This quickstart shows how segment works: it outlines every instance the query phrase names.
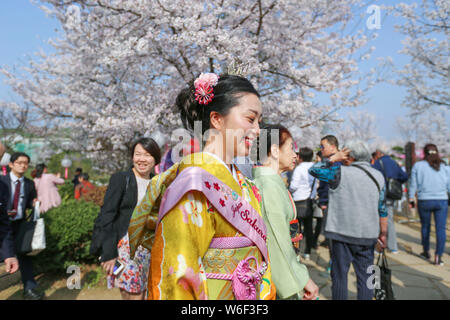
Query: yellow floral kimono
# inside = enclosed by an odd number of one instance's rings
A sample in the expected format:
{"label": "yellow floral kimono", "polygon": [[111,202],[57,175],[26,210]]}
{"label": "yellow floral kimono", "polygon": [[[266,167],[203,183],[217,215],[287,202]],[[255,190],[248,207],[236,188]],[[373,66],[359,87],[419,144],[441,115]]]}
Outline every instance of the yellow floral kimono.
{"label": "yellow floral kimono", "polygon": [[[151,249],[151,262],[148,285],[148,298],[156,300],[161,299],[179,300],[194,299],[228,300],[235,299],[232,286],[232,281],[228,280],[207,278],[207,274],[231,275],[240,262],[246,259],[253,270],[263,263],[263,254],[254,244],[242,248],[220,249],[209,248],[213,238],[228,238],[244,236],[219,213],[202,192],[192,190],[185,193],[177,203],[162,219],[157,226],[159,204],[164,192],[177,175],[189,167],[201,167],[231,188],[233,194],[236,193],[250,204],[260,216],[260,197],[256,187],[236,169],[237,182],[225,164],[209,153],[196,153],[188,156],[165,172],[153,178],[149,186],[145,197],[133,213],[129,229],[131,253],[133,254],[139,244]],[[264,300],[275,299],[275,288],[271,280],[270,263],[261,276],[262,281],[258,284],[256,298]],[[252,256],[256,259],[247,259]]]}

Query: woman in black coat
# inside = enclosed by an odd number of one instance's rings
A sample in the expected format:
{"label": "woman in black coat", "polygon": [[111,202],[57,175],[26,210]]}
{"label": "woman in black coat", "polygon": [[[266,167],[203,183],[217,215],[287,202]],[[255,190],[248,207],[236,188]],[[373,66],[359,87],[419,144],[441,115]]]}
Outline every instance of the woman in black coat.
{"label": "woman in black coat", "polygon": [[[141,138],[132,145],[131,152],[133,166],[130,170],[113,174],[110,179],[104,199],[104,203],[94,225],[93,239],[91,245],[91,253],[100,256],[101,263],[108,276],[108,288],[119,287],[123,299],[143,299],[145,295],[150,257],[150,252],[143,247],[139,247],[134,257],[130,257],[130,251],[127,231],[132,214],[136,206],[144,196],[151,177],[151,170],[160,162],[161,156],[158,144],[152,138]],[[118,274],[113,273],[119,262],[124,266]]]}

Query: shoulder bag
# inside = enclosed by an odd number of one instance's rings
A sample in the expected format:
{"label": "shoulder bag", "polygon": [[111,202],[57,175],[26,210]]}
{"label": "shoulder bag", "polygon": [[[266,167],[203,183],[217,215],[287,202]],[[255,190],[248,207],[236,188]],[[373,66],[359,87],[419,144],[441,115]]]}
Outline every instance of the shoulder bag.
{"label": "shoulder bag", "polygon": [[388,178],[386,175],[385,169],[383,163],[383,162],[380,158],[380,166],[381,164],[383,174],[386,181],[386,198],[393,200],[401,200],[403,195],[402,188],[402,183],[399,181],[393,178]]}

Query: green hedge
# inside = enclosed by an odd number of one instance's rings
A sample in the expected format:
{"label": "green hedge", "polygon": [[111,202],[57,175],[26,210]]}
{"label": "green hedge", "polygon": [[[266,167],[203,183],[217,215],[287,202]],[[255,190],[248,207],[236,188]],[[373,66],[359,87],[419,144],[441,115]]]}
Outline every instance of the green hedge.
{"label": "green hedge", "polygon": [[45,220],[46,234],[46,249],[35,257],[34,267],[39,271],[44,272],[65,273],[68,266],[73,265],[89,264],[98,262],[96,258],[89,254],[89,250],[91,241],[94,222],[99,212],[100,208],[96,205],[90,202],[80,201],[73,199],[64,199],[62,203],[59,207],[51,209],[43,215]]}
{"label": "green hedge", "polygon": [[69,180],[66,180],[64,184],[60,185],[58,185],[58,191],[63,201],[71,199],[74,199],[74,187],[73,183]]}

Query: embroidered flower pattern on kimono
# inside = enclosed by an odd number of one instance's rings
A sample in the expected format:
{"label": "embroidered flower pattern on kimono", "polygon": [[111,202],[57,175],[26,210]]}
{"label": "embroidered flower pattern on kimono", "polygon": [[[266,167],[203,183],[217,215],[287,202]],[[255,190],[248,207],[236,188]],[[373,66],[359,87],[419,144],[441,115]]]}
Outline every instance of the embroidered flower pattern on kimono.
{"label": "embroidered flower pattern on kimono", "polygon": [[203,284],[206,279],[206,275],[200,256],[198,260],[199,272],[200,273],[196,273],[192,267],[188,267],[185,257],[181,254],[177,255],[178,264],[178,268],[175,273],[174,267],[169,267],[169,275],[175,275],[177,281],[181,287],[185,290],[189,290],[194,289],[194,291],[198,293],[199,299],[202,300],[206,299],[207,297],[203,289]]}
{"label": "embroidered flower pattern on kimono", "polygon": [[261,203],[262,199],[261,194],[260,196],[259,189],[255,186],[257,185],[252,185],[252,190],[255,196],[259,203]]}
{"label": "embroidered flower pattern on kimono", "polygon": [[186,261],[183,255],[181,254],[177,256],[178,262],[178,268],[176,272],[176,277],[179,278],[185,275],[186,273],[187,266]]}
{"label": "embroidered flower pattern on kimono", "polygon": [[246,189],[241,190],[244,192],[242,193],[244,198],[247,202],[250,202],[251,200],[249,191]]}
{"label": "embroidered flower pattern on kimono", "polygon": [[193,224],[199,226],[197,227],[202,227],[203,223],[202,218],[200,213],[202,212],[203,208],[201,201],[195,199],[195,197],[191,194],[189,194],[188,197],[189,201],[184,205],[184,208],[187,213],[190,217]]}
{"label": "embroidered flower pattern on kimono", "polygon": [[198,258],[198,262],[199,268],[200,278],[202,281],[206,281],[207,277],[206,279],[206,273],[202,262],[202,258],[200,257]]}

